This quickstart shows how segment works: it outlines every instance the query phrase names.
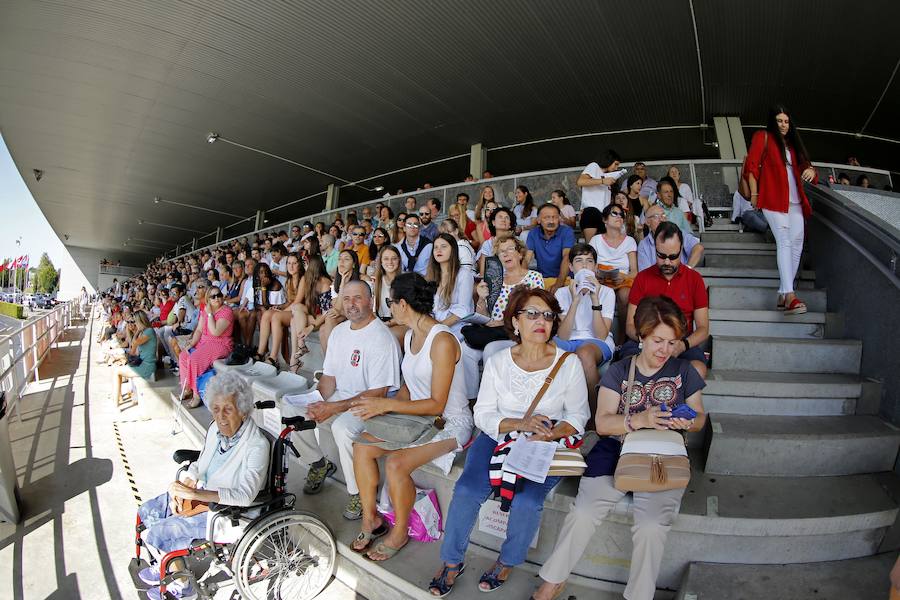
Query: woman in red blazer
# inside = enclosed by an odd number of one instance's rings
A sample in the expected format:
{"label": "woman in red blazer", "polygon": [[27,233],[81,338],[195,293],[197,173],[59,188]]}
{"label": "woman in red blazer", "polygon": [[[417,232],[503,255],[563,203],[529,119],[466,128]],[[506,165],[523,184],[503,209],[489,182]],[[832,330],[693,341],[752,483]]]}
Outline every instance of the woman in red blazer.
{"label": "woman in red blazer", "polygon": [[786,314],[801,314],[807,311],[806,304],[795,295],[793,283],[799,268],[804,239],[805,219],[811,215],[810,203],[804,191],[803,182],[816,183],[818,178],[815,170],[811,165],[807,152],[788,110],[782,106],[775,106],[769,113],[766,129],[754,133],[745,165],[745,173],[751,192],[750,201],[754,207],[762,209],[776,240],[778,269],[780,278],[777,307],[784,310]]}

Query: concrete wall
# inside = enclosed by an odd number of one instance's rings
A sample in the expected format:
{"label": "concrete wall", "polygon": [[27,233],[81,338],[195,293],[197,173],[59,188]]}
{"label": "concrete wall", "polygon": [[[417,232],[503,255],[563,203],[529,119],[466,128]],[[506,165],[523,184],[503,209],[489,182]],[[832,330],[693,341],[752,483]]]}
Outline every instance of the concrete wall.
{"label": "concrete wall", "polygon": [[[896,277],[891,278],[864,256],[865,251],[875,256],[878,264],[889,265],[890,247],[871,233],[875,225],[848,216],[839,198],[831,196],[835,203],[815,202],[814,215],[808,224],[811,259],[815,267],[817,287],[827,287],[828,312],[838,312],[843,317],[845,337],[863,341],[861,375],[882,381],[879,413],[896,425],[900,425],[900,344],[896,332],[898,322],[897,309],[900,304],[900,288]],[[836,225],[856,243],[852,243],[827,226],[822,218]]]}
{"label": "concrete wall", "polygon": [[[95,249],[67,245],[65,247],[69,252],[78,270],[62,268],[59,297],[65,299],[74,297],[79,293],[82,286],[86,286],[91,293],[111,286],[113,275],[100,276],[99,269],[99,262],[105,258],[112,261],[121,261],[124,266],[144,267],[147,262],[146,257],[125,252],[113,254]],[[128,277],[117,276],[120,282]]]}

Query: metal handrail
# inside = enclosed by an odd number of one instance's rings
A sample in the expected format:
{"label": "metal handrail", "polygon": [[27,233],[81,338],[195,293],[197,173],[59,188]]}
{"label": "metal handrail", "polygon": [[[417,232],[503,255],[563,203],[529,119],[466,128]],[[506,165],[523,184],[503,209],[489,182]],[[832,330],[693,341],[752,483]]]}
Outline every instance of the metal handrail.
{"label": "metal handrail", "polygon": [[[427,193],[437,196],[454,189],[473,184],[488,185],[492,182],[513,181],[523,178],[579,171],[583,169],[584,165],[570,167],[532,171],[494,177],[473,182],[456,182],[427,189],[379,197],[337,208],[315,212],[307,215],[293,218],[246,233],[241,234],[181,253],[177,252],[168,260],[172,260],[229,243],[255,233],[288,228],[296,222],[311,220],[327,215],[341,213],[381,202],[387,204],[393,201],[411,196]],[[743,164],[743,160],[710,158],[708,159],[673,159],[640,161],[650,167],[675,164],[690,166],[690,183],[693,190],[698,188],[694,165],[718,165],[739,167]],[[813,162],[814,167],[832,170],[832,175],[836,175],[836,169],[858,171],[887,176],[892,183],[891,171],[866,167],[858,167],[833,163]],[[638,161],[621,163],[622,167],[630,168]],[[197,239],[203,239],[215,233],[213,232]]]}

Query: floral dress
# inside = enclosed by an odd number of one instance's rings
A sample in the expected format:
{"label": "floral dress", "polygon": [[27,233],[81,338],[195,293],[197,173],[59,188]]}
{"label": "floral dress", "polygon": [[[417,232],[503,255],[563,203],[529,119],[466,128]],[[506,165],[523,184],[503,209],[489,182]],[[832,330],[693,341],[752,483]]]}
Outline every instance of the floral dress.
{"label": "floral dress", "polygon": [[493,307],[491,314],[491,320],[503,320],[503,313],[507,305],[513,289],[519,286],[524,286],[528,288],[544,288],[544,283],[542,273],[532,270],[528,270],[523,278],[518,282],[511,285],[503,283],[500,293]]}

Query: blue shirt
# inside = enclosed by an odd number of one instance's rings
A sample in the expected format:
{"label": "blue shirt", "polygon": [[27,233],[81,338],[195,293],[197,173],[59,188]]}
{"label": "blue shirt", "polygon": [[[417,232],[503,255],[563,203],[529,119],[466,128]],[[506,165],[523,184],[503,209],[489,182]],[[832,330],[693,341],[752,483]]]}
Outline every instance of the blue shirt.
{"label": "blue shirt", "polygon": [[439,233],[439,229],[437,224],[433,221],[426,225],[422,225],[420,228],[420,237],[428,238],[431,242],[435,240]]}
{"label": "blue shirt", "polygon": [[559,276],[563,251],[572,247],[575,243],[574,233],[571,227],[561,224],[548,240],[545,236],[543,230],[540,226],[530,231],[526,241],[527,248],[533,252],[537,261],[537,269],[544,277],[555,278]]}
{"label": "blue shirt", "polygon": [[[637,255],[638,269],[640,272],[650,266],[655,265],[657,259],[654,239],[652,234],[646,236],[638,245]],[[699,243],[699,239],[691,234],[682,230],[684,238],[684,242],[681,255],[681,263],[687,265],[690,254],[695,246]]]}
{"label": "blue shirt", "polygon": [[409,252],[410,256],[415,256],[417,247],[423,247],[412,268],[413,271],[423,276],[426,276],[427,267],[431,257],[432,245],[424,240],[420,234],[415,248],[411,248],[405,240],[394,245],[400,251],[401,261],[401,267],[404,272],[408,271],[408,259],[405,250]]}

